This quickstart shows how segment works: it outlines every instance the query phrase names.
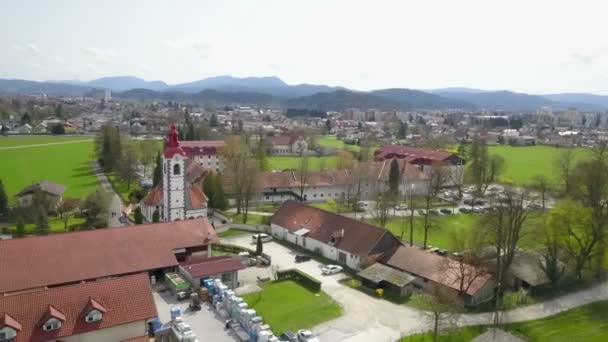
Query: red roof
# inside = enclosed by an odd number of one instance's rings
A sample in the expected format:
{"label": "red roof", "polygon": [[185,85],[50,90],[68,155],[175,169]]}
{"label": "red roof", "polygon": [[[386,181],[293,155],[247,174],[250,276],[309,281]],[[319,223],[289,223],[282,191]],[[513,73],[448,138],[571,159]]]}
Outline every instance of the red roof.
{"label": "red roof", "polygon": [[171,124],[170,131],[167,137],[167,142],[165,147],[164,154],[165,158],[169,159],[173,157],[174,155],[178,154],[184,156],[186,155],[180,146],[180,143],[178,139],[178,135],[176,127],[174,124]]}
{"label": "red roof", "polygon": [[43,319],[44,322],[51,318],[54,318],[61,321],[61,322],[65,322],[66,318],[64,314],[60,311],[51,305],[50,304]]}
{"label": "red roof", "polygon": [[145,205],[152,206],[161,205],[162,203],[163,195],[162,184],[159,184],[153,188],[142,200],[142,201]]}
{"label": "red roof", "polygon": [[214,155],[218,155],[222,149],[225,145],[225,141],[184,141],[179,143],[181,147],[188,157],[199,156]]}
{"label": "red roof", "polygon": [[188,272],[193,278],[198,278],[241,270],[245,268],[238,257],[226,256],[216,256],[218,257],[204,258],[192,258],[186,262],[180,263],[184,270]]}
{"label": "red roof", "polygon": [[[158,316],[152,296],[148,277],[145,273],[128,276],[73,285],[58,287],[22,294],[0,297],[0,316],[10,316],[22,326],[21,330],[17,332],[17,337],[10,342],[33,342],[55,340],[60,338],[133,322],[149,319]],[[42,326],[46,321],[49,307],[61,312],[63,316],[61,328],[49,331],[43,331]],[[84,318],[90,311],[88,307],[91,298],[100,303],[107,309],[103,316],[101,321],[87,323]],[[0,328],[4,324],[0,320]]]}
{"label": "red roof", "polygon": [[470,285],[465,293],[472,296],[488,282],[492,277],[489,273],[473,270],[474,266],[464,265],[465,269],[463,272],[459,272],[460,265],[457,261],[422,250],[418,248],[412,247],[401,246],[383,260],[385,264],[446,286],[458,291],[460,290],[460,279],[464,278],[464,286]]}
{"label": "red roof", "polygon": [[303,228],[309,230],[306,236],[326,244],[332,243],[338,249],[360,256],[380,255],[401,245],[398,239],[387,230],[353,219],[294,201],[286,201],[277,211],[270,222],[284,228],[293,233]]}
{"label": "red roof", "polygon": [[12,317],[8,314],[7,313],[3,313],[0,317],[0,329],[7,326],[12,328],[17,331],[23,330],[22,329],[22,325],[18,322]]}
{"label": "red roof", "polygon": [[374,159],[377,161],[396,158],[400,159],[407,158],[420,159],[432,161],[443,161],[456,159],[461,160],[457,155],[446,152],[432,150],[420,149],[407,146],[389,145],[385,145],[374,152]]}
{"label": "red roof", "polygon": [[178,265],[173,249],[205,246],[219,241],[215,231],[206,218],[199,219],[159,223],[115,228],[111,228],[0,241],[0,293],[99,278],[145,271],[174,266]]}

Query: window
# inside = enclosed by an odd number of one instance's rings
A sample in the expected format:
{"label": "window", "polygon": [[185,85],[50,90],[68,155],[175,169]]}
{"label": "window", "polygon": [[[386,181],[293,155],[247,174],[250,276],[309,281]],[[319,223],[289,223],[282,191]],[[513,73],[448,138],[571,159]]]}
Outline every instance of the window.
{"label": "window", "polygon": [[85,321],[88,322],[96,322],[101,320],[102,318],[102,313],[96,310],[92,310],[85,318]]}
{"label": "window", "polygon": [[173,167],[173,174],[176,175],[180,175],[180,166],[179,164],[175,164]]}
{"label": "window", "polygon": [[55,330],[60,328],[61,327],[61,323],[59,320],[52,318],[51,317],[43,326],[43,330],[46,331]]}

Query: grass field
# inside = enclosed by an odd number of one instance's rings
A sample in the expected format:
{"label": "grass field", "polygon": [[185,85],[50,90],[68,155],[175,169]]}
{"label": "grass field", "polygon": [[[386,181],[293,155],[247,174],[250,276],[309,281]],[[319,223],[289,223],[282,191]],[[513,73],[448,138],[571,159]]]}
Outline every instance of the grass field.
{"label": "grass field", "polygon": [[[268,158],[269,162],[269,168],[272,170],[299,169],[300,165],[300,157],[292,157],[272,156]],[[330,169],[335,168],[337,159],[335,156],[326,156],[324,157],[309,157],[309,164],[308,166],[310,171],[316,171],[324,169]]]}
{"label": "grass field", "polygon": [[314,293],[294,282],[290,281],[283,281],[268,283],[262,286],[263,291],[244,295],[243,298],[248,304],[250,308],[255,309],[258,314],[262,317],[264,322],[269,324],[272,330],[278,334],[286,330],[296,331],[300,329],[311,328],[321,323],[340,316],[342,311],[341,307],[336,303],[324,292]]}
{"label": "grass field", "polygon": [[[511,181],[517,184],[530,184],[536,175],[542,174],[548,177],[554,181],[557,181],[557,174],[555,171],[555,161],[563,150],[563,148],[559,148],[547,146],[514,147],[508,146],[489,146],[489,152],[504,157],[506,161],[506,170],[500,179],[503,181]],[[587,148],[576,148],[575,152],[577,159],[584,158],[591,155],[591,150]]]}
{"label": "grass field", "polygon": [[[506,325],[505,330],[525,338],[529,341],[544,341],[559,342],[582,341],[595,342],[608,341],[608,301],[601,301],[572,310],[544,319]],[[476,336],[486,331],[486,327],[471,327],[448,332],[439,337],[439,341],[460,342],[467,342]],[[427,333],[406,337],[400,340],[400,342],[428,342],[433,341],[432,335]]]}
{"label": "grass field", "polygon": [[[262,219],[263,221],[264,216],[256,214],[252,214],[250,212],[247,216],[247,220],[246,224],[258,225],[262,224]],[[243,215],[241,214],[236,215],[238,214],[231,213],[230,217],[233,219],[233,223],[241,224],[244,223],[243,220]]]}
{"label": "grass field", "polygon": [[82,140],[81,136],[77,138],[38,136],[31,137],[7,138],[0,138],[0,160],[2,160],[2,169],[0,176],[4,184],[10,203],[16,203],[15,195],[26,186],[41,180],[47,180],[67,186],[64,196],[69,197],[83,198],[95,190],[98,182],[90,166],[93,153],[93,141],[79,142],[74,143],[43,146],[37,146],[2,150],[1,147],[10,147],[63,142],[74,140]]}
{"label": "grass field", "polygon": [[360,151],[360,146],[356,145],[345,144],[343,140],[341,140],[337,139],[335,135],[323,135],[318,137],[317,142],[320,146],[332,147],[341,148],[345,147],[353,151]]}
{"label": "grass field", "polygon": [[238,229],[236,229],[233,228],[226,231],[217,234],[221,238],[225,238],[238,236],[245,235],[249,235],[253,234],[252,232]]}
{"label": "grass field", "polygon": [[[78,230],[85,223],[85,219],[83,218],[70,217],[67,224],[68,228],[66,230],[64,227],[64,222],[58,217],[49,217],[49,232],[54,233],[60,233],[67,232],[71,230]],[[36,224],[32,223],[30,224],[26,224],[25,227],[26,234],[34,234],[36,229]],[[13,225],[8,228],[13,234],[16,229],[16,225]]]}
{"label": "grass field", "polygon": [[[449,250],[453,248],[451,241],[452,235],[461,232],[470,232],[475,226],[480,216],[479,214],[456,214],[454,215],[448,215],[434,216],[436,223],[434,227],[429,230],[428,239],[428,244],[437,247],[443,248]],[[396,218],[391,218],[385,227],[396,236],[400,238],[404,226],[405,228],[403,239],[409,242],[409,217],[400,217]],[[414,242],[422,245],[424,238],[423,222],[423,217],[414,217]],[[532,232],[539,228],[542,221],[542,217],[540,213],[531,213],[526,222],[525,232]],[[528,233],[522,237],[520,247],[529,248],[537,247],[542,242],[535,238],[534,233]]]}
{"label": "grass field", "polygon": [[23,146],[39,144],[52,144],[86,140],[92,140],[95,138],[91,136],[49,136],[46,135],[42,136],[16,136],[4,137],[0,136],[0,148],[7,147]]}

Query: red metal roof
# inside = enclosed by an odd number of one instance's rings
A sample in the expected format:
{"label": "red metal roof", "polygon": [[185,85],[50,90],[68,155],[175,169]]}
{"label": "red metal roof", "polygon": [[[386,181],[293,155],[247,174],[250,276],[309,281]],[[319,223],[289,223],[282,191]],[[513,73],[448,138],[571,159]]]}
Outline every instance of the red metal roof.
{"label": "red metal roof", "polygon": [[[152,318],[158,316],[152,296],[149,280],[146,274],[138,274],[129,276],[53,288],[22,294],[0,297],[0,315],[5,317],[9,315],[22,326],[13,342],[33,342],[55,340],[60,338]],[[49,306],[64,314],[61,329],[45,331],[41,328],[47,317]],[[85,316],[89,313],[88,306],[91,298],[100,303],[107,309],[103,316],[101,321],[86,323]]]}
{"label": "red metal roof", "polygon": [[238,257],[226,256],[217,256],[219,257],[203,258],[193,258],[185,262],[179,264],[194,278],[198,278],[241,270],[245,268]]}
{"label": "red metal roof", "polygon": [[0,293],[9,292],[117,275],[153,270],[177,265],[173,249],[205,246],[219,241],[215,231],[206,218],[199,219],[159,223],[115,228],[111,228],[0,241]]}

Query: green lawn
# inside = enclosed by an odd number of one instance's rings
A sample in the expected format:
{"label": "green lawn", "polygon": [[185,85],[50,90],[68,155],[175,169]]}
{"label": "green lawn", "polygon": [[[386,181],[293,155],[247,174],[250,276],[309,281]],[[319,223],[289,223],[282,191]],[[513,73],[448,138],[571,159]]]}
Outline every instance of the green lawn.
{"label": "green lawn", "polygon": [[[481,214],[454,214],[448,215],[432,216],[436,223],[435,227],[431,228],[428,235],[428,244],[438,248],[451,249],[452,245],[450,240],[454,233],[452,232],[470,232],[475,226]],[[525,229],[526,233],[521,240],[520,247],[529,248],[539,247],[542,242],[536,236],[533,232],[537,229],[539,229],[542,222],[542,214],[533,211],[528,218]],[[385,227],[397,237],[401,237],[402,227],[406,227],[402,238],[409,242],[409,217],[396,217],[389,220]],[[414,243],[422,244],[424,239],[423,222],[423,217],[418,216],[414,218]],[[376,224],[372,219],[372,223]]]}
{"label": "green lawn", "polygon": [[[252,214],[250,212],[247,216],[247,220],[246,224],[258,225],[262,224],[262,219],[263,221],[264,216],[256,214]],[[241,214],[235,214],[231,213],[230,216],[233,219],[233,223],[241,224],[245,223],[243,221],[243,215]]]}
{"label": "green lawn", "polygon": [[325,201],[325,202],[312,203],[308,204],[313,207],[319,208],[324,210],[336,213],[348,213],[353,212],[352,208],[348,205],[344,205],[336,201],[331,200],[333,201],[329,202]]}
{"label": "green lawn", "polygon": [[[85,218],[70,217],[67,224],[68,228],[64,230],[64,222],[58,217],[50,217],[49,220],[50,232],[55,233],[60,233],[70,231],[70,229],[75,230],[80,229],[85,222]],[[25,230],[27,234],[31,234],[35,233],[36,227],[36,223],[25,224]],[[13,225],[8,228],[13,234],[17,226],[16,225]]]}
{"label": "green lawn", "polygon": [[294,282],[290,281],[282,281],[264,284],[261,292],[243,295],[243,298],[248,304],[250,308],[255,309],[258,314],[262,317],[264,322],[269,324],[272,330],[276,333],[280,333],[286,330],[296,331],[300,329],[311,328],[323,322],[339,317],[342,312],[341,307],[336,303],[324,292],[314,293]]}
{"label": "green lawn", "polygon": [[219,237],[224,238],[232,237],[237,236],[253,234],[254,233],[245,230],[235,229],[233,228],[226,231],[219,233],[218,234]]}
{"label": "green lawn", "polygon": [[[37,146],[14,149],[0,150],[0,160],[2,160],[2,172],[0,176],[4,184],[9,199],[12,204],[16,203],[15,195],[26,186],[41,180],[47,180],[64,185],[68,188],[63,196],[83,198],[94,191],[99,183],[90,166],[93,153],[93,141],[75,143],[44,146]],[[0,138],[0,147],[21,146],[67,141],[73,138],[41,136],[23,138]]]}
{"label": "green lawn", "polygon": [[[511,181],[517,184],[530,184],[535,176],[541,174],[546,175],[556,182],[558,176],[555,170],[555,161],[565,148],[559,148],[547,146],[513,147],[511,146],[489,146],[489,152],[504,157],[506,161],[506,170],[500,180],[507,181]],[[576,148],[575,152],[577,159],[586,157],[591,155],[591,150],[587,148]]]}
{"label": "green lawn", "polygon": [[356,145],[345,144],[343,140],[341,140],[337,139],[335,135],[322,135],[317,138],[317,143],[321,146],[334,147],[339,148],[343,148],[345,147],[353,151],[358,151],[360,150],[360,146]]}
{"label": "green lawn", "polygon": [[45,135],[41,136],[12,136],[6,137],[0,136],[0,148],[7,147],[26,146],[30,145],[45,144],[49,144],[67,142],[88,140],[92,140],[95,138],[91,136],[52,136]]}
{"label": "green lawn", "polygon": [[[608,301],[601,301],[562,313],[548,318],[519,323],[510,324],[506,325],[505,330],[517,335],[524,337],[530,341],[541,341],[562,342],[578,341],[595,342],[608,341]],[[461,342],[469,341],[476,336],[486,331],[486,327],[470,327],[449,332],[440,337],[439,341]],[[415,342],[432,341],[432,335],[427,333],[406,337],[400,340],[400,342]]]}
{"label": "green lawn", "polygon": [[[272,170],[299,169],[301,161],[299,157],[272,156],[268,158],[269,164],[269,168]],[[309,170],[313,171],[317,171],[323,169],[331,169],[336,167],[337,157],[333,156],[326,156],[324,157],[309,157]]]}

